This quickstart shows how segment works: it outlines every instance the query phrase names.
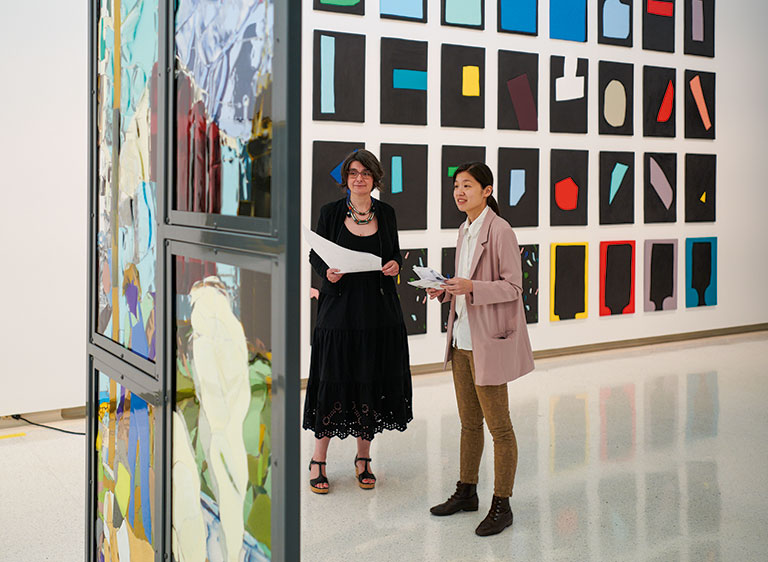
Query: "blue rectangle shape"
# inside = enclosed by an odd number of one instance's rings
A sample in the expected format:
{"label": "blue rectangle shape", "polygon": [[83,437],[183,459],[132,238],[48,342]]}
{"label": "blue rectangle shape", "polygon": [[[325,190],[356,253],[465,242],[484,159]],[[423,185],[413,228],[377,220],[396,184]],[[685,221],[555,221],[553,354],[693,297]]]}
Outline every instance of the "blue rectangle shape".
{"label": "blue rectangle shape", "polygon": [[526,189],[525,181],[526,173],[525,169],[511,169],[510,174],[509,204],[513,207],[517,205],[525,193]]}
{"label": "blue rectangle shape", "polygon": [[536,34],[537,32],[537,0],[500,0],[499,5],[500,13],[499,18],[501,30],[514,32]]}
{"label": "blue rectangle shape", "polygon": [[398,89],[427,90],[427,72],[415,70],[394,68],[393,71],[393,88]]}
{"label": "blue rectangle shape", "polygon": [[421,19],[424,17],[422,0],[380,0],[380,14],[394,16],[417,19]]}
{"label": "blue rectangle shape", "polygon": [[403,189],[402,166],[402,156],[393,156],[391,159],[391,190],[392,194],[402,193]]}
{"label": "blue rectangle shape", "polygon": [[581,42],[586,42],[586,10],[587,12],[586,0],[550,0],[550,37],[554,39],[560,39]]}
{"label": "blue rectangle shape", "polygon": [[321,35],[320,40],[320,109],[321,113],[335,113],[335,92],[334,88],[335,72],[335,38],[331,36]]}

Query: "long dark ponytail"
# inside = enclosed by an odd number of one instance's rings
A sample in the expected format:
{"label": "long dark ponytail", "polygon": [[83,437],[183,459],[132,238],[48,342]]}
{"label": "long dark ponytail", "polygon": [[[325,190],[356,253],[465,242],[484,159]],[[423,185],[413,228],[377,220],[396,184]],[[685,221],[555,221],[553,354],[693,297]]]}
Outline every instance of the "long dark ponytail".
{"label": "long dark ponytail", "polygon": [[[454,180],[459,173],[463,172],[467,172],[485,188],[487,186],[493,186],[493,174],[490,168],[483,162],[476,161],[461,164],[455,171],[453,175]],[[487,205],[499,216],[501,216],[499,206],[492,193],[487,199]]]}

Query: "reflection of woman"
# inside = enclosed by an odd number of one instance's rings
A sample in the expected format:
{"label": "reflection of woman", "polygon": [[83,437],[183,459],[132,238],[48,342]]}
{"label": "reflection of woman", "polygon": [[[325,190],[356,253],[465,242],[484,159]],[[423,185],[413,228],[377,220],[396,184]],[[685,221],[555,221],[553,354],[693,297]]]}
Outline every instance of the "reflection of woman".
{"label": "reflection of woman", "polygon": [[492,195],[493,174],[484,163],[475,162],[461,165],[454,174],[454,199],[460,211],[466,213],[468,219],[459,229],[456,256],[456,277],[447,281],[440,289],[428,289],[429,296],[450,304],[445,362],[451,359],[454,383],[461,425],[460,456],[460,479],[455,493],[445,502],[430,508],[433,515],[446,516],[461,511],[475,511],[479,508],[476,487],[483,448],[483,418],[487,421],[494,444],[494,492],[489,513],[476,529],[476,534],[487,537],[501,532],[514,521],[508,498],[512,495],[517,462],[517,444],[509,412],[507,383],[533,370],[533,359],[522,302],[522,277],[519,248],[513,229],[499,215],[498,205]]}
{"label": "reflection of woman", "polygon": [[326,205],[321,209],[317,229],[318,234],[348,249],[372,253],[381,257],[382,271],[344,274],[330,267],[313,251],[310,255],[311,266],[323,279],[319,300],[316,326],[313,334],[310,370],[305,402],[303,427],[314,431],[316,438],[314,452],[310,465],[310,485],[313,492],[328,493],[329,485],[325,473],[326,456],[330,438],[352,435],[357,438],[356,474],[360,488],[373,489],[376,480],[370,465],[370,446],[375,434],[389,428],[404,431],[412,418],[410,369],[407,336],[394,279],[398,275],[402,261],[400,253],[396,221],[392,207],[371,197],[372,189],[380,187],[383,171],[378,159],[367,150],[358,150],[347,157],[341,168],[342,184],[347,190],[347,197]]}

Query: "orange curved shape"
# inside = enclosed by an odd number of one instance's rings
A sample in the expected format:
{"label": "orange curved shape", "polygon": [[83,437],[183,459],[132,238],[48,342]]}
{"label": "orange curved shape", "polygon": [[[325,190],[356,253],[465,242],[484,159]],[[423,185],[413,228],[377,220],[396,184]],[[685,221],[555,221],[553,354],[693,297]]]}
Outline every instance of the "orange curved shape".
{"label": "orange curved shape", "polygon": [[568,177],[555,183],[555,201],[559,208],[566,211],[575,209],[578,202],[578,195],[579,187],[571,177]]}
{"label": "orange curved shape", "polygon": [[695,75],[689,82],[692,94],[695,100],[704,128],[708,131],[712,126],[703,92],[701,84],[701,80],[699,75]]}
{"label": "orange curved shape", "polygon": [[662,123],[668,121],[670,118],[672,113],[674,102],[674,85],[670,79],[657,115],[657,122]]}

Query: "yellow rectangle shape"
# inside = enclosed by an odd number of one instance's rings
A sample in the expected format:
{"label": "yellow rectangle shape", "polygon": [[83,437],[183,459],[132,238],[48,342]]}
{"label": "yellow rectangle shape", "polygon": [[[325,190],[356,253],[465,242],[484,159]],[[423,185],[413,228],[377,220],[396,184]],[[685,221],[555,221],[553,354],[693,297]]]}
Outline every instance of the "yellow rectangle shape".
{"label": "yellow rectangle shape", "polygon": [[480,70],[478,66],[463,66],[462,95],[468,97],[476,97],[480,96]]}

